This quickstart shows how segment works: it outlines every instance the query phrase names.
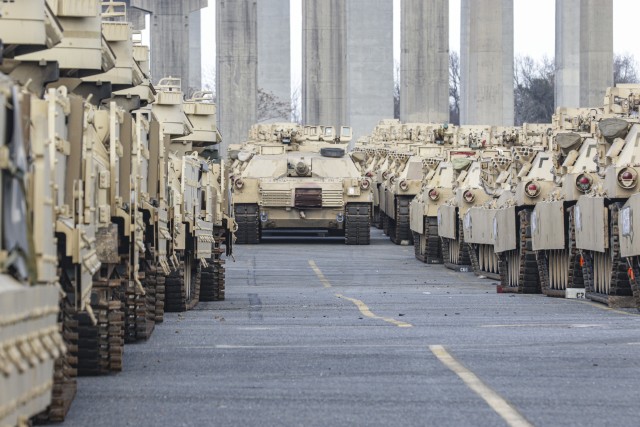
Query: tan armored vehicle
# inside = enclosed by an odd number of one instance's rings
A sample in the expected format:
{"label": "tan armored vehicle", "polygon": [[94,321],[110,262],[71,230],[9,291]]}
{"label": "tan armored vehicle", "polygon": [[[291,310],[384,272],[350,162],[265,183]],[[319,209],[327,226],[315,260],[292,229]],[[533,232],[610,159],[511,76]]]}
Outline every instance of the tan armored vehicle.
{"label": "tan armored vehicle", "polygon": [[478,154],[477,150],[490,143],[491,127],[467,126],[461,128],[451,127],[444,133],[443,141],[445,149],[441,155],[423,159],[424,176],[420,191],[411,202],[410,209],[410,223],[414,241],[414,250],[416,258],[426,263],[443,263],[442,245],[438,230],[438,212],[440,207],[453,197],[457,183],[458,175],[469,167]]}
{"label": "tan armored vehicle", "polygon": [[302,127],[287,122],[267,125],[255,125],[250,132],[250,140],[238,150],[230,147],[229,155],[233,163],[233,193],[235,216],[238,226],[238,243],[259,243],[263,232],[281,230],[313,230],[327,232],[331,235],[344,235],[347,244],[369,245],[372,199],[371,180],[363,176],[365,158],[362,152],[347,154],[345,150],[351,138],[351,128],[342,127],[339,134],[331,127],[312,126]]}
{"label": "tan armored vehicle", "polygon": [[575,221],[576,244],[582,256],[583,277],[587,298],[617,307],[637,307],[637,300],[633,295],[633,288],[636,284],[635,280],[629,280],[630,275],[635,279],[633,264],[635,253],[633,238],[633,208],[638,190],[637,170],[640,165],[637,160],[638,154],[640,87],[633,85],[623,85],[608,89],[605,99],[604,115],[613,114],[619,118],[605,119],[598,123],[597,135],[597,166],[600,179],[598,184],[588,193],[580,197],[574,209]]}
{"label": "tan armored vehicle", "polygon": [[531,215],[531,224],[532,248],[536,253],[540,275],[541,290],[545,295],[565,297],[566,288],[584,288],[580,258],[576,245],[574,206],[580,196],[591,191],[600,181],[595,160],[597,149],[597,139],[596,135],[598,122],[603,118],[603,110],[594,108],[584,109],[571,109],[559,108],[553,118],[553,135],[551,139],[553,160],[553,171],[555,187],[544,200],[538,201]]}
{"label": "tan armored vehicle", "polygon": [[553,159],[549,147],[548,133],[550,125],[542,124],[538,125],[525,125],[521,136],[522,144],[511,148],[512,156],[510,179],[511,180],[510,191],[503,191],[495,204],[496,210],[489,209],[487,213],[493,216],[493,220],[479,223],[472,222],[472,228],[491,226],[490,235],[494,243],[494,251],[499,257],[500,263],[499,267],[502,289],[506,291],[524,293],[540,293],[540,286],[535,252],[531,249],[531,213],[536,203],[548,196],[554,186],[553,179]]}
{"label": "tan armored vehicle", "polygon": [[[509,128],[493,128],[491,132],[491,143],[479,152],[479,158],[475,159],[470,163],[466,162],[459,164],[459,168],[454,168],[454,182],[453,186],[454,196],[439,207],[437,216],[438,232],[442,240],[443,262],[449,268],[463,272],[471,271],[472,267],[487,261],[494,264],[492,269],[497,273],[497,259],[494,255],[487,260],[484,256],[478,257],[479,248],[469,246],[464,237],[463,220],[471,208],[481,206],[490,200],[493,196],[487,187],[490,182],[489,176],[501,168],[505,169],[504,162],[510,153],[510,147],[517,142],[519,129],[511,127]],[[493,250],[491,245],[491,254]]]}
{"label": "tan armored vehicle", "polygon": [[397,142],[393,147],[388,149],[389,166],[383,174],[384,181],[380,184],[380,194],[383,194],[381,208],[387,231],[393,243],[409,245],[413,244],[413,236],[409,222],[409,206],[411,201],[420,190],[424,179],[423,160],[440,156],[451,141],[448,125],[426,124],[404,124],[402,128],[402,140]]}
{"label": "tan armored vehicle", "polygon": [[[49,172],[50,152],[45,140],[33,145],[28,143],[31,139],[28,119],[32,95],[28,94],[3,74],[0,74],[0,102],[3,106],[0,112],[0,144],[6,156],[1,165],[2,211],[0,215],[0,256],[2,260],[0,272],[0,356],[2,371],[0,378],[0,426],[27,425],[30,418],[47,409],[52,400],[54,367],[66,352],[57,319],[59,311],[56,252],[53,236],[54,215],[51,207],[52,189]],[[0,18],[0,27],[6,23]],[[38,169],[37,175],[30,173]]]}

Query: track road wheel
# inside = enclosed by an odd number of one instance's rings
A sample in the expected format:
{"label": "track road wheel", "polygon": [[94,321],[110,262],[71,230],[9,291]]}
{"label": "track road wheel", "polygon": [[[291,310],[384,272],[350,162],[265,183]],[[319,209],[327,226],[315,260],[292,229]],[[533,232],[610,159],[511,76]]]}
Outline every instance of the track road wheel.
{"label": "track road wheel", "polygon": [[200,262],[194,259],[191,254],[187,254],[181,262],[179,268],[168,276],[165,283],[165,311],[170,312],[183,312],[193,308],[197,303],[199,299],[201,275],[201,269]]}
{"label": "track road wheel", "polygon": [[370,214],[371,204],[351,203],[346,205],[345,214],[345,243],[348,245],[370,245]]}

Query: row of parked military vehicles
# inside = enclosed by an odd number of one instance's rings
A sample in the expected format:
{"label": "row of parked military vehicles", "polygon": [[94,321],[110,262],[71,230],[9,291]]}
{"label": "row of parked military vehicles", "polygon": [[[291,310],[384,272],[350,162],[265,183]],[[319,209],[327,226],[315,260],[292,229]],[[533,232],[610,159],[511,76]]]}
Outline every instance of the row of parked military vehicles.
{"label": "row of parked military vehicles", "polygon": [[76,375],[99,375],[122,370],[124,344],[148,339],[165,311],[185,311],[199,302],[224,299],[224,255],[230,255],[236,225],[230,214],[227,167],[217,154],[221,137],[216,127],[216,108],[210,93],[200,91],[185,101],[178,78],[166,78],[152,86],[149,74],[149,50],[132,31],[122,2],[93,0],[26,0],[0,3],[0,201],[0,425],[23,425],[32,421],[63,421],[76,392]]}
{"label": "row of parked military vehicles", "polygon": [[638,181],[640,162],[640,85],[620,85],[606,91],[603,105],[590,108],[559,108],[549,124],[528,124],[518,127],[472,126],[450,126],[441,124],[403,123],[393,120],[382,120],[369,137],[359,140],[355,150],[366,154],[365,175],[373,179],[374,197],[373,223],[398,244],[413,245],[417,260],[500,280],[498,290],[503,292],[538,293],[556,297],[584,297],[615,307],[639,307],[640,241],[640,220],[640,195]]}

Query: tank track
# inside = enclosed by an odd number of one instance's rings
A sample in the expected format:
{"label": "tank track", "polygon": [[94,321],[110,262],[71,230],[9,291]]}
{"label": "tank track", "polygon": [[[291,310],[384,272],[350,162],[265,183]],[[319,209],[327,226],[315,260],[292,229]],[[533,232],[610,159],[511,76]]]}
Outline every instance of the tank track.
{"label": "tank track", "polygon": [[[468,244],[465,244],[462,220],[458,218],[457,231],[458,238],[455,242],[453,239],[441,238],[442,251],[442,255],[445,266],[450,269],[462,272],[472,271],[471,262],[469,253],[471,249]],[[457,259],[453,259],[453,255],[451,252],[451,246],[457,243],[458,249]]]}
{"label": "tank track", "polygon": [[378,206],[374,206],[373,209],[372,220],[372,224],[375,228],[382,229],[382,221],[380,207]]}
{"label": "tank track", "polygon": [[389,236],[390,230],[391,220],[384,212],[380,211],[380,215],[381,219],[383,234]]}
{"label": "tank track", "polygon": [[165,303],[165,295],[166,277],[161,269],[157,266],[153,266],[149,274],[155,275],[156,290],[155,297],[155,303],[154,320],[156,324],[162,323],[164,319]]}
{"label": "tank track", "polygon": [[171,273],[166,279],[165,288],[165,311],[170,312],[182,312],[190,310],[196,306],[199,300],[201,277],[201,268],[200,264],[197,260],[193,260],[191,275],[191,282],[189,285],[192,291],[188,299],[187,296],[184,274],[185,264],[182,260],[179,268]]}
{"label": "tank track", "polygon": [[224,259],[221,258],[224,251],[221,247],[222,240],[216,240],[213,259],[209,261],[208,267],[202,269],[201,278],[200,301],[221,301],[225,299],[225,276]]}
{"label": "tank track", "polygon": [[258,204],[235,204],[235,217],[238,227],[236,234],[236,243],[241,244],[256,244],[260,243],[260,232],[259,209]]}
{"label": "tank track", "polygon": [[605,304],[611,307],[635,307],[636,304],[628,274],[628,266],[625,260],[621,257],[620,250],[618,223],[618,212],[621,206],[620,202],[609,205],[609,210],[610,226],[609,231],[611,256],[612,262],[610,273],[610,282],[609,291],[607,294],[596,291],[594,281],[594,268],[593,264],[594,260],[592,251],[584,250],[581,251],[582,263],[582,268],[586,297],[591,300]]}
{"label": "tank track", "polygon": [[84,312],[79,313],[77,317],[78,323],[78,375],[84,376],[91,375],[104,375],[110,372],[118,372],[122,370],[123,349],[125,326],[125,314],[122,310],[121,293],[123,279],[117,275],[114,265],[103,264],[101,269],[94,279],[93,286],[91,307],[98,324],[93,324],[88,314]]}
{"label": "tank track", "polygon": [[45,424],[55,422],[55,423],[64,421],[77,392],[78,338],[78,322],[76,319],[76,311],[73,305],[64,296],[60,300],[60,309],[58,321],[59,326],[64,343],[67,349],[66,353],[61,354],[54,362],[54,373],[51,403],[47,409],[33,418],[34,424]]}
{"label": "tank track", "polygon": [[443,248],[442,241],[438,233],[437,217],[424,217],[424,234],[422,235],[415,233],[413,237],[414,253],[416,258],[424,263],[433,264],[443,264]]}
{"label": "tank track", "polygon": [[137,340],[147,340],[151,335],[155,329],[156,317],[156,302],[157,280],[157,267],[154,266],[153,260],[142,260],[143,269],[140,275],[140,280],[145,291],[145,295],[140,295],[136,294],[136,336]]}
{"label": "tank track", "polygon": [[345,243],[348,245],[370,245],[370,236],[371,226],[370,222],[371,214],[371,204],[351,203],[346,205],[345,212],[345,221],[344,225],[345,231]]}
{"label": "tank track", "polygon": [[395,203],[395,218],[390,225],[392,227],[390,236],[393,243],[399,245],[414,245],[413,236],[410,227],[410,204],[413,197],[401,196],[397,196]]}
{"label": "tank track", "polygon": [[[501,285],[503,292],[509,292],[531,294],[541,292],[538,265],[536,257],[536,253],[532,250],[531,229],[530,223],[531,209],[524,209],[517,213],[518,244],[518,249],[501,253],[499,257],[499,266]],[[510,278],[510,263],[517,262],[517,266],[511,266],[519,270],[512,275],[516,280],[515,284]]]}
{"label": "tank track", "polygon": [[[568,278],[567,287],[572,288],[584,288],[584,283],[582,269],[580,266],[578,250],[576,244],[574,213],[574,207],[572,206],[566,210],[567,220],[567,233],[566,237],[567,241],[566,249],[568,258]],[[549,274],[549,268],[548,251],[537,251],[536,256],[542,293],[548,296],[555,297],[565,297],[565,290],[557,289],[552,288]]]}

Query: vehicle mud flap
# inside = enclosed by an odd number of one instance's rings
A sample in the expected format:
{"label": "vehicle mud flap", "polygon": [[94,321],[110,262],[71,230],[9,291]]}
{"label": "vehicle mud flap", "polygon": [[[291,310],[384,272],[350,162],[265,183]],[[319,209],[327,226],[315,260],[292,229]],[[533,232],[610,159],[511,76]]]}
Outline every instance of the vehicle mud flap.
{"label": "vehicle mud flap", "polygon": [[445,267],[460,272],[468,272],[473,271],[471,264],[469,251],[470,251],[469,245],[465,244],[462,220],[458,219],[456,234],[458,236],[456,240],[445,238],[441,238],[442,250]]}
{"label": "vehicle mud flap", "polygon": [[565,297],[566,292],[566,288],[584,288],[584,283],[582,269],[580,265],[580,256],[576,245],[575,228],[574,205],[566,209],[565,218],[566,218],[565,227],[567,234],[565,241],[567,242],[564,250],[546,250],[536,251],[536,256],[542,293],[548,296],[555,297]]}
{"label": "vehicle mud flap", "polygon": [[364,203],[350,203],[346,205],[345,212],[345,243],[348,245],[370,245],[370,236],[371,226],[370,222],[371,214],[371,205]]}
{"label": "vehicle mud flap", "polygon": [[614,203],[609,206],[609,248],[603,253],[586,250],[581,250],[582,262],[582,269],[586,294],[587,298],[614,308],[634,308],[638,306],[634,297],[629,277],[627,262],[621,256],[620,251],[618,213],[623,204],[619,203]]}
{"label": "vehicle mud flap", "polygon": [[480,244],[472,244],[468,243],[466,244],[469,256],[470,263],[474,273],[477,276],[483,276],[495,280],[501,280],[500,271],[500,263],[499,256],[494,253],[494,248],[492,245]]}

